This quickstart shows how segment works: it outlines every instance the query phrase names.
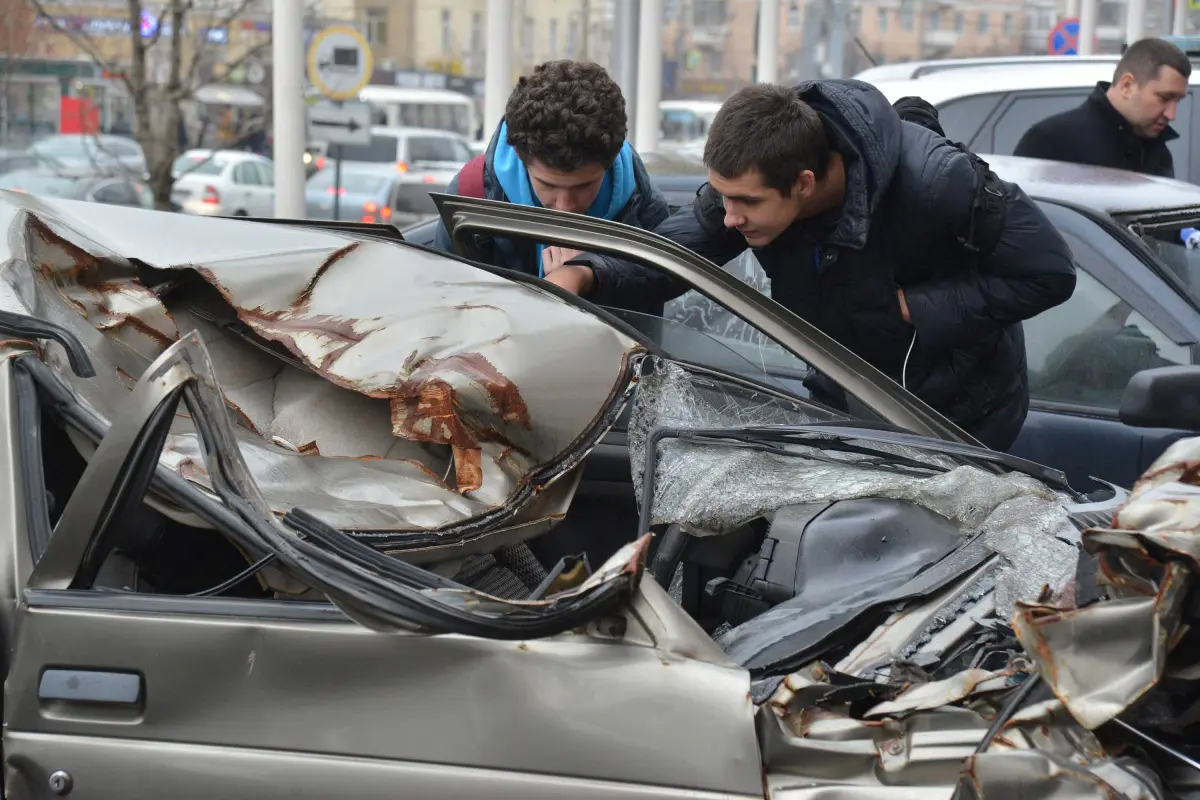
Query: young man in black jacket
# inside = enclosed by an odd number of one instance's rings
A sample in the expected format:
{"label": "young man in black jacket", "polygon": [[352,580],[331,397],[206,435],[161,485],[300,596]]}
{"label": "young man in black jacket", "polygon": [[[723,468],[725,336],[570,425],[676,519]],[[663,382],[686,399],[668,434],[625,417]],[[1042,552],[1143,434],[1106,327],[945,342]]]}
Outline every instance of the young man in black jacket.
{"label": "young man in black jacket", "polygon": [[[750,247],[770,279],[773,298],[834,337],[992,448],[1006,450],[1018,435],[1028,410],[1028,382],[1021,322],[1070,298],[1075,284],[1074,264],[1067,244],[1034,202],[1015,185],[998,182],[1003,205],[996,238],[978,255],[965,248],[983,176],[970,155],[926,127],[903,120],[876,88],[854,80],[808,82],[795,88],[759,84],[742,90],[727,100],[712,123],[704,153],[710,179],[691,206],[681,209],[655,230],[720,265]],[[587,254],[550,272],[546,279],[603,304],[633,307],[636,299],[651,307],[681,292],[667,277],[628,263]]]}
{"label": "young man in black jacket", "polygon": [[1171,178],[1175,177],[1173,159],[1166,143],[1179,137],[1169,124],[1175,119],[1178,105],[1187,95],[1191,64],[1187,55],[1174,44],[1157,38],[1147,38],[1130,45],[1116,67],[1112,83],[1100,82],[1082,105],[1047,118],[1033,125],[1019,141],[1014,154],[1018,156],[1114,168]]}

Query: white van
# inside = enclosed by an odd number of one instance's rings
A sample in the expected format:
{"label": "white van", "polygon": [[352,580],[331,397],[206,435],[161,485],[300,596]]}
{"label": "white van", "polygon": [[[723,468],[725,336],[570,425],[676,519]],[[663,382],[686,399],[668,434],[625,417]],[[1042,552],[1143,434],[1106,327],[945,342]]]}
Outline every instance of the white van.
{"label": "white van", "polygon": [[388,86],[367,86],[360,91],[358,98],[372,108],[372,124],[394,128],[418,128],[453,132],[471,141],[478,139],[479,125],[473,100],[460,92],[418,88],[404,88]]}

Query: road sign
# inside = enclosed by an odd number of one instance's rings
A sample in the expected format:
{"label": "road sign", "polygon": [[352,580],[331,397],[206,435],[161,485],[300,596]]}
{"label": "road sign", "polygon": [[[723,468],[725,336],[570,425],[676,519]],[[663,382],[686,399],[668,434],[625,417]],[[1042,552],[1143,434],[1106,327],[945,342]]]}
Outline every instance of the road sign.
{"label": "road sign", "polygon": [[326,97],[336,100],[346,100],[355,98],[360,90],[369,82],[373,69],[373,61],[370,48],[364,38],[355,29],[344,26],[335,26],[323,30],[314,37],[308,51],[307,70],[309,80]]}
{"label": "road sign", "polygon": [[336,101],[321,99],[309,107],[309,124],[312,138],[317,141],[323,141],[333,145],[368,145],[370,141],[370,108],[367,104],[356,101]]}
{"label": "road sign", "polygon": [[1058,21],[1048,36],[1048,50],[1051,55],[1077,55],[1079,50],[1079,40],[1080,22],[1078,18],[1066,18]]}

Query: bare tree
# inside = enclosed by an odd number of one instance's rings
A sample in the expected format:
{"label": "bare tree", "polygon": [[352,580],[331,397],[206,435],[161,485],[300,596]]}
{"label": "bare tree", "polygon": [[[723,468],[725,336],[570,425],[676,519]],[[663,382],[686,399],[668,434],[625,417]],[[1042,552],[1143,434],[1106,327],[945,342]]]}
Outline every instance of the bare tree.
{"label": "bare tree", "polygon": [[[202,67],[217,60],[211,32],[224,30],[227,35],[233,24],[244,18],[248,11],[260,4],[254,0],[170,0],[154,5],[163,9],[146,32],[142,23],[152,4],[140,0],[127,0],[128,62],[109,56],[90,35],[69,28],[54,15],[58,4],[50,0],[29,0],[40,19],[45,19],[50,28],[69,39],[77,48],[108,74],[117,75],[133,102],[133,136],[145,151],[150,184],[159,208],[170,208],[173,163],[184,151],[200,142],[207,130],[202,126],[198,135],[189,135],[185,120],[185,108],[195,104],[195,91],[200,88]],[[269,37],[229,59],[220,59],[230,74],[248,61],[269,52]],[[237,140],[252,132],[263,122],[259,117],[234,132]]]}
{"label": "bare tree", "polygon": [[24,56],[29,53],[32,44],[36,17],[28,0],[0,0],[0,57],[3,57],[3,63],[0,67],[0,143],[8,142],[11,111],[8,104],[12,77],[16,72]]}

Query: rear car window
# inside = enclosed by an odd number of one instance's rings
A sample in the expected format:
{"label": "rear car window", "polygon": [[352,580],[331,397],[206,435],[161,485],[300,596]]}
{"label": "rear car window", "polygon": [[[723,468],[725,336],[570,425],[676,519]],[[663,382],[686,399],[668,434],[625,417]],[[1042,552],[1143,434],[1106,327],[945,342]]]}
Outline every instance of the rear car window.
{"label": "rear car window", "polygon": [[408,141],[408,160],[412,162],[453,162],[457,161],[455,149],[452,140],[442,137],[411,137]]}
{"label": "rear car window", "polygon": [[977,147],[973,141],[988,117],[994,110],[1004,95],[1000,93],[995,93],[961,98],[949,101],[938,108],[939,121],[948,138],[953,141],[965,143],[969,147]]}
{"label": "rear car window", "polygon": [[399,161],[398,154],[399,138],[393,135],[372,135],[370,143],[366,145],[342,145],[331,149],[330,156],[339,157],[343,160],[374,163],[394,163]]}
{"label": "rear car window", "polygon": [[185,174],[212,175],[218,175],[222,173],[228,164],[227,160],[220,158],[209,158],[205,156],[191,156],[186,155],[178,157],[172,166],[172,173],[181,176]]}
{"label": "rear car window", "polygon": [[0,189],[19,191],[35,195],[41,195],[55,197],[69,197],[73,195],[77,180],[50,174],[43,174],[20,172],[12,172],[0,176]]}

